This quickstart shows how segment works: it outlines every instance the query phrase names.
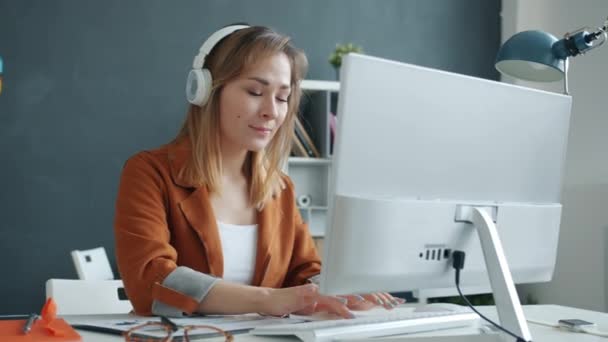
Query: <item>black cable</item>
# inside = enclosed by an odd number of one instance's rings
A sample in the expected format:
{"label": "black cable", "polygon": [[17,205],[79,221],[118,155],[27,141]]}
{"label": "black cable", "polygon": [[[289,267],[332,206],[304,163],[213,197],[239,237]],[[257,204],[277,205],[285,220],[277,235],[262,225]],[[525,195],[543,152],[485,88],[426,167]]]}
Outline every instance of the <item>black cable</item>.
{"label": "black cable", "polygon": [[464,266],[465,252],[457,250],[453,252],[452,256],[453,260],[453,266],[455,270],[455,281],[457,290],[460,296],[469,307],[471,309],[483,319],[493,325],[497,328],[508,334],[516,339],[516,342],[526,342],[524,339],[508,330],[504,328],[498,324],[494,322],[479,312],[470,302],[463,294],[461,290],[459,285],[460,281],[460,271]]}

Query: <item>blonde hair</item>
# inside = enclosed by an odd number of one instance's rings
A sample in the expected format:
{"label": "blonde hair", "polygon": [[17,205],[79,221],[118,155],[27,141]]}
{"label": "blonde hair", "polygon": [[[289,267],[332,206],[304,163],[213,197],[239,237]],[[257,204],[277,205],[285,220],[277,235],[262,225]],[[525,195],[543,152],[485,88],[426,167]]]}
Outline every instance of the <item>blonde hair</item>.
{"label": "blonde hair", "polygon": [[288,110],[283,123],[265,149],[255,152],[249,152],[245,165],[245,172],[248,177],[250,203],[261,210],[265,204],[285,187],[281,169],[290,154],[295,121],[301,97],[300,83],[308,67],[307,59],[304,53],[292,45],[290,38],[265,27],[257,26],[236,31],[223,39],[212,49],[205,62],[205,67],[210,70],[213,77],[213,83],[209,99],[202,107],[190,105],[184,122],[176,140],[187,138],[191,141],[191,158],[180,172],[187,181],[198,186],[206,186],[210,193],[221,193],[221,183],[222,167],[220,153],[220,133],[219,106],[222,89],[227,83],[239,77],[248,66],[278,53],[283,53],[288,57],[291,67],[291,92],[288,99]]}

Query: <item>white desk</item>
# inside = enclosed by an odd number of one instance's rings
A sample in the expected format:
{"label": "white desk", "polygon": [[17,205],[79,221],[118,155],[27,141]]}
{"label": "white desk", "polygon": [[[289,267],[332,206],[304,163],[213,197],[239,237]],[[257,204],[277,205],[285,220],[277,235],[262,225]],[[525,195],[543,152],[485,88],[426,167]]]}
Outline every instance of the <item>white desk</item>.
{"label": "white desk", "polygon": [[[608,332],[608,313],[597,312],[555,305],[530,305],[524,307],[524,312],[527,319],[556,323],[560,319],[577,318],[593,322],[598,325],[598,330],[604,332]],[[562,341],[591,342],[607,342],[608,338],[599,337],[587,334],[576,333],[570,332],[555,328],[529,323],[531,333],[535,342],[558,342]],[[112,342],[125,341],[122,336],[78,330],[85,342]],[[295,342],[300,340],[294,337],[265,337],[254,336],[247,334],[235,335],[235,342],[259,342],[266,341],[275,342],[290,341]],[[496,319],[496,312],[494,307],[480,307],[479,310],[492,319]],[[413,334],[410,336],[434,336],[438,332],[430,333]],[[222,337],[202,340],[215,342],[223,341]],[[453,331],[463,333],[467,330],[455,330]],[[71,317],[65,317],[69,323]]]}

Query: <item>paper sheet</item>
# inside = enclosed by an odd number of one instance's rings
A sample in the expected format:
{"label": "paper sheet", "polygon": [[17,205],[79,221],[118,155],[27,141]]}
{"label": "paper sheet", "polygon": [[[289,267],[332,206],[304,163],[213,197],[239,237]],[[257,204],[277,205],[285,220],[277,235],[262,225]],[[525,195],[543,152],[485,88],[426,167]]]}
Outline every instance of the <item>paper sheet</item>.
{"label": "paper sheet", "polygon": [[[245,315],[215,316],[202,316],[182,318],[171,318],[171,321],[181,327],[191,325],[210,325],[233,334],[247,332],[255,327],[273,324],[289,324],[307,321],[301,317],[295,318],[281,318],[262,316],[255,314],[247,314]],[[129,315],[107,315],[103,316],[98,316],[77,318],[73,317],[69,320],[74,327],[80,329],[119,334],[121,334],[136,326],[149,322],[160,322],[160,317],[153,317]],[[163,337],[167,334],[160,328],[152,326],[147,329],[142,330],[138,336],[145,337]],[[216,337],[218,334],[208,329],[205,333],[190,336],[198,338]],[[173,333],[173,338],[179,341],[183,335],[183,329],[180,328],[177,332]]]}

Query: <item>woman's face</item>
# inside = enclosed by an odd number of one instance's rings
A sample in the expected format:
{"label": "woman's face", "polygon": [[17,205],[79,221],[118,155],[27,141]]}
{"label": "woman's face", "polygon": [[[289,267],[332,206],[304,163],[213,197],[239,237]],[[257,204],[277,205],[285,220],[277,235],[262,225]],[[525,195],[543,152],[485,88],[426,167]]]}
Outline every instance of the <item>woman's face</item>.
{"label": "woman's face", "polygon": [[222,149],[256,151],[262,150],[271,140],[285,119],[288,109],[287,101],[290,93],[291,67],[289,60],[285,54],[279,53],[262,60],[247,68],[240,77],[226,84],[220,96],[220,124]]}

